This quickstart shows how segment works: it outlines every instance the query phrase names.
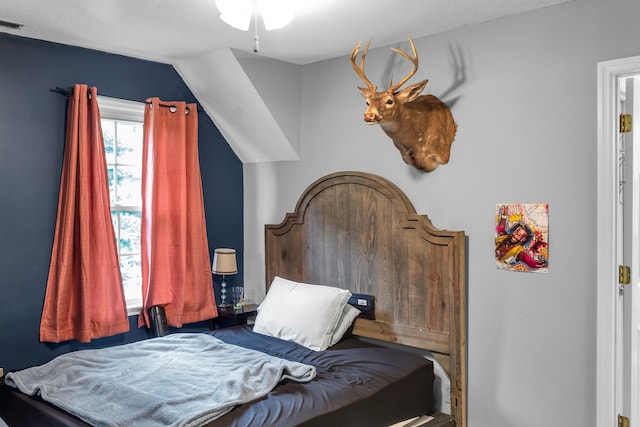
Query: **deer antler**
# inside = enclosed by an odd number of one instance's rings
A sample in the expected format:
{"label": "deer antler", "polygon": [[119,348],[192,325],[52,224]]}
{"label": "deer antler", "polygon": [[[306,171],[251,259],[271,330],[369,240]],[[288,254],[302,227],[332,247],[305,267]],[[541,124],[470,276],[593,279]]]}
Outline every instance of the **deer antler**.
{"label": "deer antler", "polygon": [[[396,91],[405,83],[417,72],[418,66],[418,55],[415,46],[411,37],[409,35],[409,39],[413,54],[413,58],[406,53],[396,48],[390,48],[395,52],[401,55],[410,61],[414,65],[414,69],[403,79],[394,86],[391,80],[389,86],[389,91],[393,93]],[[364,61],[364,55],[363,58]]]}
{"label": "deer antler", "polygon": [[368,52],[371,40],[367,44],[361,58],[360,66],[356,65],[356,60],[362,43],[362,39],[352,51],[351,56],[351,63],[353,68],[358,76],[366,83],[368,87],[371,92],[376,92],[377,88],[376,86],[372,84],[366,76],[364,70],[364,66],[365,58]]}

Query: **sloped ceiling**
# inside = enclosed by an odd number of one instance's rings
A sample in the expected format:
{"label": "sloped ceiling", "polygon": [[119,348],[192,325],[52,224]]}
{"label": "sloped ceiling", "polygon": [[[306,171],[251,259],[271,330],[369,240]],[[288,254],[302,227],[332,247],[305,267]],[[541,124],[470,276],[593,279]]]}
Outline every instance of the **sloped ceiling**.
{"label": "sloped ceiling", "polygon": [[258,23],[259,53],[253,53],[254,26],[248,33],[233,29],[221,21],[213,0],[106,0],[98,1],[76,0],[0,0],[0,20],[24,25],[18,29],[0,26],[0,31],[20,36],[88,48],[171,64],[175,67],[242,162],[247,163],[298,159],[299,126],[290,121],[298,115],[301,100],[295,97],[300,91],[293,89],[286,100],[290,108],[273,109],[243,67],[243,55],[250,55],[264,61],[265,66],[277,67],[286,74],[299,72],[302,65],[348,54],[359,39],[373,37],[372,48],[406,41],[407,35],[417,38],[566,2],[567,0],[313,0],[291,2],[295,16],[290,25],[267,33]]}

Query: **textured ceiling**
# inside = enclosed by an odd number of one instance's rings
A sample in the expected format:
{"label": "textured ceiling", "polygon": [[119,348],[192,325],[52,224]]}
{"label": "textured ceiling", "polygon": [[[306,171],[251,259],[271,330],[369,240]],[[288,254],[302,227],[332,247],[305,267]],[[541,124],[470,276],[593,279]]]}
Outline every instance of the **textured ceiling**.
{"label": "textured ceiling", "polygon": [[[0,20],[24,24],[23,28],[16,30],[0,27],[0,31],[32,38],[89,48],[168,63],[224,48],[252,51],[254,26],[247,32],[233,29],[221,21],[213,0],[0,0]],[[394,44],[406,40],[408,35],[417,38],[565,2],[566,0],[300,0],[292,2],[296,16],[287,27],[266,33],[259,23],[260,55],[297,64],[304,64],[348,54],[359,40],[373,38],[372,47]]]}

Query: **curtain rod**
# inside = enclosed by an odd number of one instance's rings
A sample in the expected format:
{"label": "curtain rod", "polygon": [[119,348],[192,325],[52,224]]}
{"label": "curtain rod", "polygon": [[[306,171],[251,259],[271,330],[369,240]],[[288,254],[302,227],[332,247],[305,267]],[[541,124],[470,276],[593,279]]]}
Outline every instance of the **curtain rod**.
{"label": "curtain rod", "polygon": [[[50,89],[50,91],[60,94],[67,97],[73,92],[73,88],[67,88],[55,87],[54,89]],[[138,102],[151,105],[149,102],[129,99],[124,98],[116,97],[116,99],[121,99],[127,101]],[[169,104],[160,103],[159,106],[169,108],[175,108],[175,105]],[[205,111],[196,103],[196,109],[198,113]],[[186,107],[186,114],[188,114],[190,110],[189,107]],[[108,96],[107,94],[102,96]]]}

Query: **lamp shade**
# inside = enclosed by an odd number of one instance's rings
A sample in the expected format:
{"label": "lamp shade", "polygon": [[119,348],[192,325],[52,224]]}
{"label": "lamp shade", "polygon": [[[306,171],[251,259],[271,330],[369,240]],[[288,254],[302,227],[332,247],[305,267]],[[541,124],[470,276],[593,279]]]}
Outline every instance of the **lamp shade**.
{"label": "lamp shade", "polygon": [[214,255],[212,267],[212,273],[221,275],[236,274],[237,272],[236,253],[236,249],[224,248],[218,248],[214,250]]}

